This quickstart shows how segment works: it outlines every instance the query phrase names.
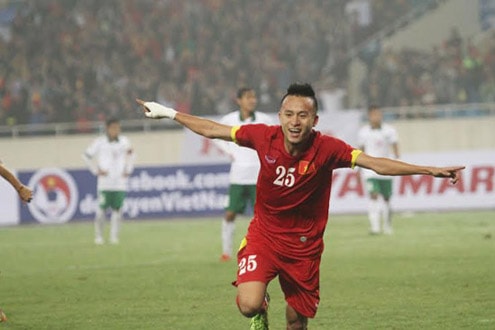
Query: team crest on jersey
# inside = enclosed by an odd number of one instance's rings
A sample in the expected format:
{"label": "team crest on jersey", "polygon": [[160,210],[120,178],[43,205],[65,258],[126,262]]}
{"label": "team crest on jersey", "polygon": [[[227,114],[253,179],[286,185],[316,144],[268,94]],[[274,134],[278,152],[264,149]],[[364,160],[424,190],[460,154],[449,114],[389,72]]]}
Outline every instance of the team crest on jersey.
{"label": "team crest on jersey", "polygon": [[63,223],[69,221],[75,213],[78,199],[78,191],[74,179],[65,171],[55,168],[49,169],[42,169],[36,172],[30,179],[28,186],[33,187],[33,200],[28,206],[31,213],[36,220],[42,223]]}
{"label": "team crest on jersey", "polygon": [[270,164],[274,164],[276,161],[276,159],[268,155],[265,155],[265,160]]}
{"label": "team crest on jersey", "polygon": [[298,168],[298,172],[300,175],[304,175],[312,173],[316,171],[316,169],[314,163],[311,162],[311,163],[308,161],[302,160],[300,161],[299,162]]}

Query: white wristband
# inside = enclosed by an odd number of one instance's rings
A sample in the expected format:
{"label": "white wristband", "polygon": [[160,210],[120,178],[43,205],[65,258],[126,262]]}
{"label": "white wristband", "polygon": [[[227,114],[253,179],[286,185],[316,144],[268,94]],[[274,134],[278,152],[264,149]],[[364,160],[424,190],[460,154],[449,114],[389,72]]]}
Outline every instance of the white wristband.
{"label": "white wristband", "polygon": [[177,111],[171,108],[166,107],[158,103],[154,102],[145,102],[144,105],[149,111],[146,111],[145,114],[147,117],[157,119],[161,118],[165,118],[174,119],[177,113]]}

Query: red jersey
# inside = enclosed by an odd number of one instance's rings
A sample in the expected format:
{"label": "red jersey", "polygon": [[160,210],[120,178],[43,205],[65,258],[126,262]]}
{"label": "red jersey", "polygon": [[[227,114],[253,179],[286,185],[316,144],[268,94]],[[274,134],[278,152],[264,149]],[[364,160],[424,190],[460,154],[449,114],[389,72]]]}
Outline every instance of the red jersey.
{"label": "red jersey", "polygon": [[295,258],[318,257],[323,251],[323,236],[328,219],[329,203],[332,180],[332,171],[337,168],[353,167],[355,159],[359,152],[341,140],[336,138],[324,135],[317,131],[311,132],[309,149],[297,156],[292,156],[285,150],[283,133],[280,126],[269,126],[262,124],[252,124],[234,128],[235,142],[242,146],[248,147],[257,151],[261,166],[258,177],[254,217],[250,224],[246,240],[255,239],[264,239],[278,253],[283,256]]}

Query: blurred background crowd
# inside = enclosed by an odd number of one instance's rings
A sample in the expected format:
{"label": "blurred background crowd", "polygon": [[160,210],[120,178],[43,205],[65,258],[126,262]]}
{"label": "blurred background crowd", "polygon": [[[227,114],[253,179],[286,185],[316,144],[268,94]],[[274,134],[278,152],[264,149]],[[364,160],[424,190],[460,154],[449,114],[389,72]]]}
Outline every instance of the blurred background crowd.
{"label": "blurred background crowd", "polygon": [[368,74],[361,84],[362,91],[369,103],[379,104],[390,107],[420,105],[478,103],[486,103],[495,102],[495,33],[486,39],[480,47],[471,40],[462,40],[457,28],[452,28],[451,33],[442,44],[436,46],[429,52],[421,52],[410,49],[403,49],[399,51],[384,49],[372,62],[368,63]]}
{"label": "blurred background crowd", "polygon": [[450,103],[495,102],[495,36],[480,45],[462,39],[455,27],[442,44],[427,52],[420,52],[409,49],[381,49],[373,53],[361,54],[368,72],[360,87],[362,96],[357,104],[347,100],[349,52],[398,19],[421,6],[434,5],[435,0],[306,0],[249,0],[84,0],[3,1],[0,5],[0,126],[33,123],[76,122],[82,125],[114,116],[124,119],[142,118],[133,100],[137,97],[154,100],[183,112],[201,115],[223,114],[233,110],[235,92],[238,87],[247,85],[256,88],[259,98],[259,109],[268,112],[277,111],[278,101],[290,82],[305,81],[312,82],[322,95],[336,95],[341,102],[322,102],[324,107],[356,107],[374,103],[384,106],[399,106]]}

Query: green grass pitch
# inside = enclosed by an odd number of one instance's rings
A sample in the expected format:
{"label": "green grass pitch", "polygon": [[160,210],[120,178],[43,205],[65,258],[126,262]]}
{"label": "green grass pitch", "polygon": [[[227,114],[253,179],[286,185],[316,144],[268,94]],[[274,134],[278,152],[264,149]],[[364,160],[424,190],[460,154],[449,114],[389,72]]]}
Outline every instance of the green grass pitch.
{"label": "green grass pitch", "polygon": [[[235,305],[235,288],[229,284],[235,279],[236,262],[220,263],[220,219],[190,219],[181,221],[126,221],[123,225],[120,246],[94,246],[93,241],[93,228],[90,222],[57,226],[27,226],[0,228],[0,306],[6,313],[8,321],[0,324],[0,329],[197,329],[233,330],[249,328],[249,320],[241,316]],[[368,236],[365,216],[331,216],[325,237],[326,247],[321,266],[321,302],[316,318],[308,322],[311,329],[495,329],[495,211],[425,214],[395,217],[395,233],[391,236]],[[284,318],[285,305],[276,278],[269,287],[272,300],[270,307],[271,329],[285,329]],[[237,220],[236,238],[239,242],[248,224],[247,218]]]}

